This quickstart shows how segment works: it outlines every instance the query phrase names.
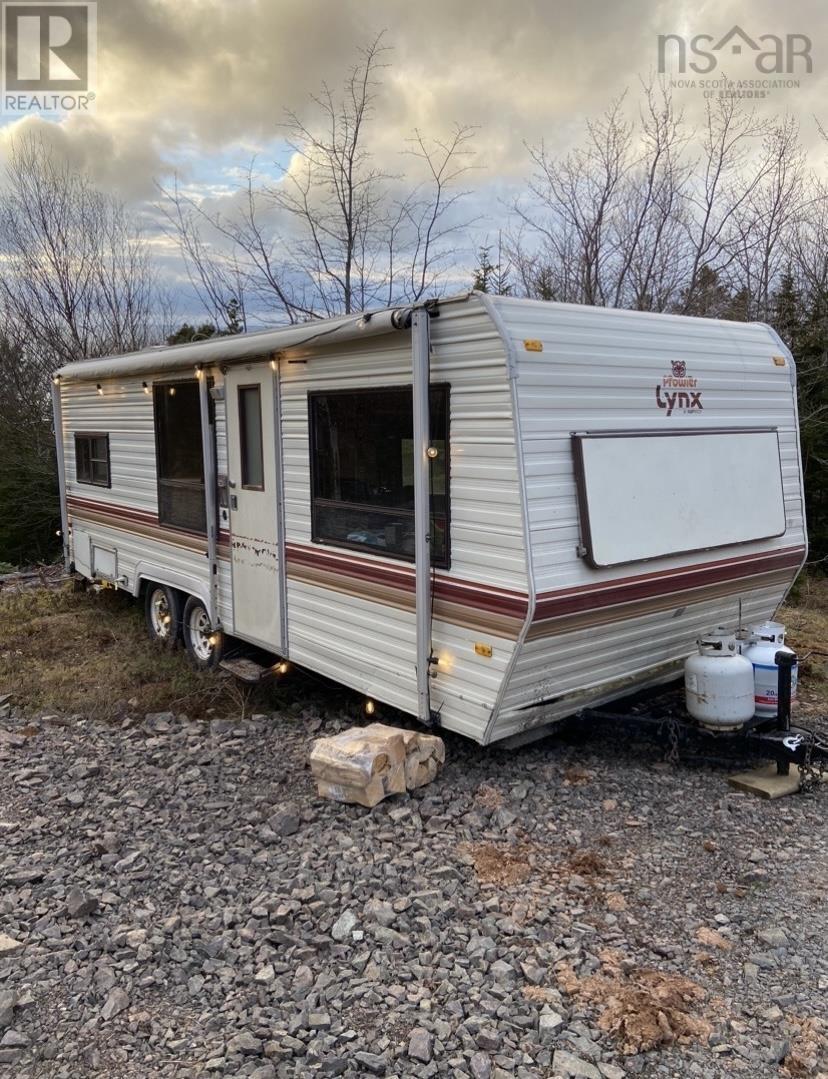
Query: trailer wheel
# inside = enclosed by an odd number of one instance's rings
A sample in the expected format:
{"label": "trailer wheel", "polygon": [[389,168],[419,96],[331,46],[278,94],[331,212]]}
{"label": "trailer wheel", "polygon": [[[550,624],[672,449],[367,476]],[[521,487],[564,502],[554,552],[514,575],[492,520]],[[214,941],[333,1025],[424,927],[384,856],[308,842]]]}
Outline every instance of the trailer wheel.
{"label": "trailer wheel", "polygon": [[221,631],[212,629],[208,613],[202,601],[194,596],[190,596],[185,605],[182,623],[185,647],[191,660],[196,667],[202,669],[213,669],[219,662],[224,652],[224,636]]}
{"label": "trailer wheel", "polygon": [[174,589],[164,585],[149,583],[146,588],[145,599],[145,613],[149,635],[154,641],[171,648],[179,638],[181,629],[181,607],[179,595]]}

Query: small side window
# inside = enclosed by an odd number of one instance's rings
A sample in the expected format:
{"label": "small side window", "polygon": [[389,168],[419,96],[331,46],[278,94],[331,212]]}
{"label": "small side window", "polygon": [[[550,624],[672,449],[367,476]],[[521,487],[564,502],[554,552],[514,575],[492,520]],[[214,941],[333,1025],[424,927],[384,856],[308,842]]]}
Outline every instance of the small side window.
{"label": "small side window", "polygon": [[111,487],[109,443],[109,435],[96,433],[77,433],[75,437],[76,476],[79,483],[105,487]]}
{"label": "small side window", "polygon": [[241,469],[241,484],[244,489],[264,491],[263,447],[260,385],[240,386],[238,390]]}

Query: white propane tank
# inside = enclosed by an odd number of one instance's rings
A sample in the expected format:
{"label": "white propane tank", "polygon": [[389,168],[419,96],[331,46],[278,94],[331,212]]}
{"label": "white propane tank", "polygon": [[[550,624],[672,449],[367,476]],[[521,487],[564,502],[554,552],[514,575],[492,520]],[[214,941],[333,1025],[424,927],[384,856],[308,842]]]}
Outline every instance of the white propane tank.
{"label": "white propane tank", "polygon": [[[778,706],[778,680],[779,670],[775,660],[776,653],[780,651],[790,654],[794,651],[784,645],[785,635],[785,626],[771,620],[751,627],[751,645],[742,653],[753,665],[755,691],[755,710],[757,715],[771,718],[777,716]],[[791,672],[791,702],[795,702],[798,670],[795,664]]]}
{"label": "white propane tank", "polygon": [[685,686],[687,711],[705,727],[721,730],[737,729],[754,717],[754,675],[752,663],[739,654],[735,636],[722,626],[697,640],[699,653],[688,658],[685,664]]}

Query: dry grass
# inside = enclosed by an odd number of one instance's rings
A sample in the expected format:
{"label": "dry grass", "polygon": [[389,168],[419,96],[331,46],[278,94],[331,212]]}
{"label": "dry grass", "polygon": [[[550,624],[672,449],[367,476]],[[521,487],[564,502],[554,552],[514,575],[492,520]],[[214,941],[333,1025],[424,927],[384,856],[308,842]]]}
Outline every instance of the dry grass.
{"label": "dry grass", "polygon": [[703,926],[696,931],[696,940],[702,945],[708,948],[716,948],[723,951],[730,951],[734,944],[717,931]]}
{"label": "dry grass", "polygon": [[828,1037],[826,1033],[828,1025],[825,1020],[815,1017],[800,1018],[795,1016],[788,1016],[787,1025],[791,1035],[791,1051],[782,1064],[782,1073],[792,1076],[800,1077],[825,1074],[824,1069],[828,1068]]}
{"label": "dry grass", "polygon": [[598,1012],[597,1025],[617,1040],[623,1053],[633,1055],[659,1046],[694,1041],[706,1042],[711,1030],[710,1024],[698,1011],[706,995],[700,986],[686,977],[646,968],[622,968],[621,957],[608,949],[599,955],[602,965],[600,973],[581,978],[564,962],[556,970],[559,985],[571,997],[594,1008]]}
{"label": "dry grass", "polygon": [[556,990],[541,986],[535,985],[523,986],[522,993],[524,998],[534,1003],[543,1004],[554,1004],[560,1000],[560,995]]}
{"label": "dry grass", "polygon": [[145,628],[142,607],[120,592],[75,593],[69,585],[54,589],[27,589],[16,594],[0,593],[0,692],[11,693],[14,704],[27,712],[49,709],[68,714],[76,713],[111,720],[127,712],[141,713],[159,710],[175,710],[198,718],[209,708],[232,704],[232,692],[225,677],[193,671],[181,650],[165,651],[149,640]]}
{"label": "dry grass", "polygon": [[579,786],[589,783],[593,777],[593,773],[578,766],[571,766],[564,771],[564,786]]}
{"label": "dry grass", "polygon": [[628,907],[627,901],[621,893],[615,892],[611,892],[606,895],[606,906],[609,911],[614,912],[626,911]]}
{"label": "dry grass", "polygon": [[503,804],[504,799],[502,793],[495,787],[490,784],[483,783],[476,789],[475,798],[479,805],[486,809],[493,810],[499,809]]}
{"label": "dry grass", "polygon": [[608,871],[607,860],[594,850],[584,849],[573,854],[569,861],[569,868],[573,873],[586,878],[606,875]]}
{"label": "dry grass", "polygon": [[828,715],[828,579],[805,578],[797,588],[796,605],[784,606],[779,613],[779,620],[785,624],[787,632],[787,642],[799,655],[799,666],[798,711],[804,715]]}
{"label": "dry grass", "polygon": [[532,876],[534,870],[529,861],[534,848],[527,844],[517,844],[512,846],[498,845],[491,843],[472,843],[463,845],[461,852],[467,855],[471,858],[478,881],[482,884],[493,884],[508,887],[524,883]]}

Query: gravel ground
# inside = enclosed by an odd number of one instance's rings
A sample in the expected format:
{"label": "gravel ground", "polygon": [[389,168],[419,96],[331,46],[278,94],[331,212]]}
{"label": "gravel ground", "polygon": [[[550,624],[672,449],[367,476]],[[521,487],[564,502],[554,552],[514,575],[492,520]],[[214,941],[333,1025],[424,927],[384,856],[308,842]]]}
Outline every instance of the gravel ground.
{"label": "gravel ground", "polygon": [[730,790],[720,769],[699,765],[666,765],[652,746],[598,731],[585,742],[555,738],[512,752],[482,749],[448,734],[446,769],[432,786],[369,810],[319,801],[305,763],[313,738],[348,725],[327,699],[316,704],[312,694],[280,714],[196,722],[172,713],[123,717],[116,724],[43,714],[25,719],[0,706],[0,1073],[21,1077],[349,1076],[690,1077],[828,1075],[826,1052],[828,835],[825,824],[825,790],[770,803]]}

